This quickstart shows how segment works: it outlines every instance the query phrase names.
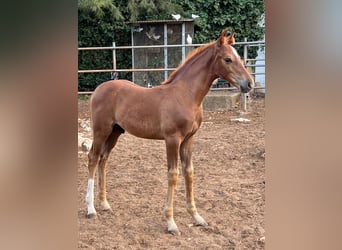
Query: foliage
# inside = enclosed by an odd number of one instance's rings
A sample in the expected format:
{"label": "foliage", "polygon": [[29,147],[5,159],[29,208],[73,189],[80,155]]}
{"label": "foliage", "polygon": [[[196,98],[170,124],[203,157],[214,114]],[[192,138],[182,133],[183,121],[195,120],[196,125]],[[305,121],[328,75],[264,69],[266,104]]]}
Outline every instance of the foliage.
{"label": "foliage", "polygon": [[167,20],[171,18],[171,13],[175,12],[179,13],[184,14],[184,12],[181,5],[179,5],[180,1],[175,1],[155,0],[128,0],[128,9],[130,14],[129,21],[133,22],[139,20],[139,21],[150,20]]}
{"label": "foliage", "polygon": [[114,4],[112,0],[78,0],[78,9],[89,13],[93,13],[98,17],[103,17],[105,13],[105,10],[109,10],[111,13],[114,20],[124,20],[124,18],[122,15],[120,10]]}
{"label": "foliage", "polygon": [[[195,28],[194,43],[206,43],[215,39],[219,36],[220,32],[225,28],[236,31],[236,41],[243,41],[245,37],[250,41],[262,40],[264,36],[264,27],[260,27],[259,23],[264,14],[264,0],[200,0],[196,1],[188,0],[127,0],[79,0],[78,5],[78,12],[79,16],[78,23],[79,30],[78,39],[78,47],[106,46],[111,46],[114,40],[117,46],[131,45],[130,22],[141,20],[166,20],[171,19],[171,13],[179,13],[184,18],[191,18],[191,14],[195,14],[201,16],[195,20]],[[79,69],[108,69],[112,68],[112,51],[79,51]],[[110,73],[89,73],[87,74],[79,74],[79,90],[91,90],[100,83],[110,79]],[[131,54],[129,50],[118,50],[116,54],[118,68],[131,68]],[[131,73],[120,74],[120,78],[124,78],[131,79]],[[252,58],[256,56],[256,47],[255,50],[249,50],[249,57]],[[242,47],[237,47],[239,53],[242,54]]]}
{"label": "foliage", "polygon": [[[123,15],[122,11],[117,17],[113,18],[113,13],[111,8],[101,7],[103,13],[90,9],[84,9],[79,7],[78,16],[78,47],[102,47],[112,46],[112,42],[115,41],[117,46],[124,45],[128,45],[130,41],[130,27],[119,17]],[[81,70],[94,69],[111,69],[113,66],[112,51],[108,50],[102,51],[79,51],[78,59],[79,69]],[[112,74],[108,73],[81,73],[78,78],[79,82],[79,91],[85,91],[92,90],[99,84],[110,79]],[[118,65],[130,68],[131,66],[131,55],[126,52],[125,54],[118,52],[116,56]],[[129,74],[122,74],[121,78],[130,78]],[[116,8],[121,9],[121,6]]]}
{"label": "foliage", "polygon": [[[200,18],[195,19],[195,30],[194,43],[206,43],[217,38],[222,30],[226,28],[230,30],[235,30],[235,37],[236,41],[243,41],[245,37],[250,41],[262,40],[264,35],[264,28],[258,25],[261,20],[264,13],[264,0],[231,0],[227,1],[205,0],[201,0],[195,1],[185,0],[183,6],[186,12],[189,13],[189,16],[193,13],[200,16]],[[256,56],[256,50],[250,53],[251,58]],[[243,53],[242,48],[238,48],[241,55]]]}

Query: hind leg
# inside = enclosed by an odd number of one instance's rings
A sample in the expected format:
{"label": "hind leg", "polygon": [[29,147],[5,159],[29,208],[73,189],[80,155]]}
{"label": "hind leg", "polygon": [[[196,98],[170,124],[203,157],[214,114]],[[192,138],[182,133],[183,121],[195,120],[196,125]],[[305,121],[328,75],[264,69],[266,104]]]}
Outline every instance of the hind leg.
{"label": "hind leg", "polygon": [[94,205],[94,183],[95,175],[101,152],[102,151],[108,136],[111,132],[111,128],[106,130],[107,131],[103,130],[101,132],[97,132],[97,130],[94,130],[94,133],[92,146],[89,153],[88,154],[88,182],[86,198],[87,210],[87,218],[91,218],[96,216],[96,211]]}
{"label": "hind leg", "polygon": [[114,147],[116,144],[119,137],[123,132],[121,128],[116,125],[115,125],[112,132],[108,138],[107,139],[100,157],[99,164],[99,172],[98,170],[99,178],[99,185],[100,189],[99,194],[101,209],[104,210],[110,210],[111,212],[111,208],[107,200],[106,195],[107,194],[106,189],[106,166],[107,160],[111,151]]}

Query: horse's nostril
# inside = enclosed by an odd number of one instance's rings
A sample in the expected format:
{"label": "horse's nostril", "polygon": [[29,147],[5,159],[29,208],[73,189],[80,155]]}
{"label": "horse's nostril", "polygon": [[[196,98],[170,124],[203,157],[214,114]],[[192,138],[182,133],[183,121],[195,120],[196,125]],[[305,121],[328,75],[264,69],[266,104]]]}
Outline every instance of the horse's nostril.
{"label": "horse's nostril", "polygon": [[247,85],[250,90],[252,88],[250,80]]}

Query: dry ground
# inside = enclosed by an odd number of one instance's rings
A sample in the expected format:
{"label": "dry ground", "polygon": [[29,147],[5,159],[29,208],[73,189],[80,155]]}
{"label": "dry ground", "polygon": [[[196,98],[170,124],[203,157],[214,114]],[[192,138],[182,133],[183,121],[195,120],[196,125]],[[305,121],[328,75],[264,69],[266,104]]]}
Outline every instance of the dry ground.
{"label": "dry ground", "polygon": [[[186,212],[184,179],[181,175],[175,192],[174,214],[175,220],[181,232],[181,236],[173,236],[166,233],[166,222],[163,212],[164,202],[166,198],[167,184],[165,145],[163,141],[148,140],[137,138],[126,133],[120,137],[117,145],[112,152],[108,161],[107,172],[107,183],[108,199],[114,213],[100,211],[97,196],[95,196],[95,207],[99,213],[96,219],[87,219],[85,200],[87,181],[87,155],[80,150],[78,154],[78,195],[79,208],[78,212],[79,240],[79,249],[265,249],[265,223],[264,219],[265,207],[265,99],[260,97],[252,99],[248,114],[243,114],[244,118],[251,119],[247,123],[231,121],[232,118],[240,117],[238,110],[209,112],[204,112],[204,120],[200,129],[195,137],[193,160],[195,171],[195,198],[198,211],[210,225],[206,227],[191,227],[192,219]],[[89,124],[89,117],[88,100],[79,100],[79,132],[85,137],[91,138],[91,133],[85,125]]]}

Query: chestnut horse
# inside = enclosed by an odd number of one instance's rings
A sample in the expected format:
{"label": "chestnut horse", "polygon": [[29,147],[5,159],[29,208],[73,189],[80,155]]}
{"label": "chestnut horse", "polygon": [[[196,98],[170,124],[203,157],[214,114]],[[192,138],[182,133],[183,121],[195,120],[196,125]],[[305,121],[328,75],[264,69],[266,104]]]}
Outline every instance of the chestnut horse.
{"label": "chestnut horse", "polygon": [[194,168],[192,162],[192,152],[194,140],[194,135],[201,125],[203,113],[202,102],[209,90],[213,81],[219,77],[225,79],[245,93],[249,92],[254,87],[254,81],[243,65],[237,52],[232,46],[235,41],[233,31],[227,38],[227,30],[224,30],[218,40],[198,48],[192,52],[180,66],[171,74],[169,78],[159,86],[152,88],[145,88],[125,80],[114,80],[106,82],[98,86],[91,97],[91,113],[93,136],[93,143],[88,156],[89,178],[86,199],[88,211],[86,217],[93,217],[97,214],[94,205],[94,179],[97,166],[99,167],[99,196],[102,210],[111,210],[106,197],[106,162],[111,151],[115,145],[120,135],[126,131],[135,136],[143,138],[165,140],[167,157],[167,169],[168,189],[164,213],[166,217],[168,233],[180,234],[173,217],[173,204],[174,192],[178,179],[179,172],[177,164],[179,154],[181,162],[182,171],[185,181],[187,210],[193,218],[196,225],[207,226],[206,222],[198,213],[195,205],[193,187]]}

